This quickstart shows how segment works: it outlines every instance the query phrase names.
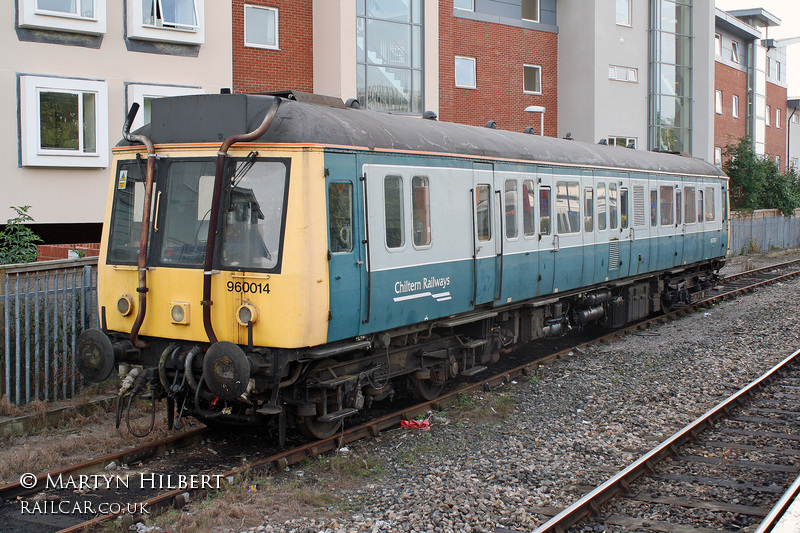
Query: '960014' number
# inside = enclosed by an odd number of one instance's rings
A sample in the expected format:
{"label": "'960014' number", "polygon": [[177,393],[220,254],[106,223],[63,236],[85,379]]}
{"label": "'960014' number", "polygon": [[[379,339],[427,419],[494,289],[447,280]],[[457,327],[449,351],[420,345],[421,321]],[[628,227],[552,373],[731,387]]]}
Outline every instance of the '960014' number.
{"label": "'960014' number", "polygon": [[227,290],[230,292],[238,292],[258,294],[264,293],[269,294],[270,292],[269,283],[253,282],[239,282],[227,281]]}

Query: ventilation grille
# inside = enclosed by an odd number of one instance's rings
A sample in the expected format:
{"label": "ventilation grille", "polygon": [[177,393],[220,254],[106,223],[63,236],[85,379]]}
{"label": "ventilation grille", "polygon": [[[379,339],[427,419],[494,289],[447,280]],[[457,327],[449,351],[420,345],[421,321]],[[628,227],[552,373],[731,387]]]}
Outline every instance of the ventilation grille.
{"label": "ventilation grille", "polygon": [[633,210],[634,217],[633,226],[645,226],[645,188],[641,185],[634,185],[633,190],[634,207]]}
{"label": "ventilation grille", "polygon": [[620,265],[619,258],[619,239],[614,238],[609,243],[609,261],[608,266],[609,270],[618,270]]}

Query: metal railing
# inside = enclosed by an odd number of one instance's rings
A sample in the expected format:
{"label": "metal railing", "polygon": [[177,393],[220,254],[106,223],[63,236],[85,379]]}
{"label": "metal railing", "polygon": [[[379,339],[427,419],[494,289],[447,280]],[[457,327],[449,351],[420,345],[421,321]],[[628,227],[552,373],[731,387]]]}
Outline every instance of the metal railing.
{"label": "metal railing", "polygon": [[797,248],[800,244],[800,210],[796,210],[793,217],[785,217],[778,210],[770,209],[768,210],[756,210],[752,212],[733,212],[731,219],[731,254],[735,255],[762,252],[767,252],[772,249]]}
{"label": "metal railing", "polygon": [[84,329],[98,326],[97,299],[97,257],[14,265],[0,265],[0,336],[3,340],[0,350],[0,397],[5,396],[11,404],[21,404],[36,400],[55,400],[73,397],[84,381],[76,369],[74,358],[77,338]]}

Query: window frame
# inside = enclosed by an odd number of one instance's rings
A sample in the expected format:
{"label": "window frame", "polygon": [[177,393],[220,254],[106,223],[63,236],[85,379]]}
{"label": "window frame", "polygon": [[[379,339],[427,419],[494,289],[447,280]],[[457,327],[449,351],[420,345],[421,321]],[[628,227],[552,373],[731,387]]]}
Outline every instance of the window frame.
{"label": "window frame", "polygon": [[722,37],[720,33],[715,33],[715,56],[721,58],[723,53],[722,41]]}
{"label": "window frame", "polygon": [[535,2],[536,18],[528,18],[524,16],[526,10],[524,5],[527,1],[525,0],[521,0],[521,20],[529,21],[539,23],[541,20],[541,0],[527,0],[528,2]]}
{"label": "window frame", "polygon": [[204,0],[192,0],[194,7],[197,25],[193,27],[174,27],[155,24],[145,24],[143,18],[144,2],[161,1],[162,0],[127,0],[127,24],[128,38],[138,40],[170,42],[194,45],[204,44],[205,27],[204,18]]}
{"label": "window frame", "polygon": [[[383,199],[384,244],[389,252],[398,252],[404,250],[406,246],[405,207],[405,178],[400,174],[386,174],[383,179],[382,195]],[[389,218],[388,220],[389,213],[387,209],[387,188],[386,190],[387,181],[391,178],[399,181],[399,187],[396,188],[399,193],[398,205],[399,207],[399,223],[397,227],[399,230],[399,245],[393,247],[389,243]]]}
{"label": "window frame", "polygon": [[[19,97],[21,145],[21,159],[22,166],[93,168],[104,168],[109,164],[108,117],[108,86],[106,81],[71,78],[62,78],[24,75],[19,77]],[[95,113],[94,120],[95,152],[84,152],[79,149],[71,150],[41,148],[40,96],[42,92],[78,94],[94,94]],[[83,116],[79,116],[79,130],[83,130]]]}
{"label": "window frame", "polygon": [[[476,58],[465,56],[460,56],[456,55],[454,58],[454,82],[456,88],[473,89],[477,89],[477,71]],[[471,85],[460,83],[459,84],[459,80],[457,64],[459,60],[471,62],[472,68],[472,76],[474,83]]]}
{"label": "window frame", "polygon": [[[631,83],[638,83],[638,68],[615,65],[609,65],[608,70],[610,80]],[[623,76],[617,74],[621,72],[625,75]]]}
{"label": "window frame", "polygon": [[129,83],[126,87],[127,106],[128,110],[134,102],[139,104],[140,108],[134,120],[131,125],[131,132],[145,125],[144,99],[148,98],[152,99],[156,98],[204,94],[202,87],[182,86],[160,85],[141,83]]}
{"label": "window frame", "polygon": [[469,8],[456,5],[456,1],[454,1],[454,9],[458,9],[468,11],[474,11],[474,0],[469,0],[470,6]]}
{"label": "window frame", "polygon": [[775,115],[776,113],[775,120],[775,124],[776,128],[781,129],[781,121],[782,123],[781,116],[781,109],[782,108],[778,107],[775,110]]}
{"label": "window frame", "polygon": [[[416,249],[429,249],[432,245],[432,230],[430,192],[430,178],[426,175],[414,174],[411,180],[411,191],[410,198],[411,202],[412,246]],[[421,222],[427,225],[427,231],[423,231],[422,234],[427,236],[427,242],[417,242],[417,232],[416,228],[418,220],[418,213],[423,213]],[[420,189],[424,191],[424,203],[421,207],[417,203],[416,189]],[[421,185],[415,185],[418,179],[421,181]]]}
{"label": "window frame", "polygon": [[715,113],[722,115],[723,113],[723,94],[721,90],[715,90]]}
{"label": "window frame", "polygon": [[[279,43],[279,10],[276,8],[264,6],[248,4],[243,4],[243,41],[245,47],[272,50],[280,50]],[[257,43],[249,43],[247,40],[247,19],[248,21],[247,13],[248,9],[254,10],[269,11],[274,12],[274,26],[275,44],[273,45]]]}
{"label": "window frame", "polygon": [[[503,200],[504,234],[507,241],[516,241],[519,237],[520,229],[518,213],[520,201],[519,184],[517,178],[509,178],[504,181],[503,196]],[[509,207],[508,194],[513,192],[513,213],[509,215],[508,209]],[[512,228],[511,222],[513,222],[513,232],[509,232]],[[508,188],[511,184],[512,188]]]}
{"label": "window frame", "polygon": [[731,51],[730,58],[731,62],[738,64],[740,63],[739,44],[737,41],[731,40]]}
{"label": "window frame", "polygon": [[[616,0],[615,5],[615,22],[617,26],[632,27],[632,0]],[[619,8],[621,4],[625,4],[627,7],[626,21],[621,22],[618,18],[619,12]]]}
{"label": "window frame", "polygon": [[771,106],[767,105],[766,104],[765,118],[765,122],[766,126],[771,126],[771,117],[770,119],[771,111]]}
{"label": "window frame", "polygon": [[106,0],[93,0],[93,16],[87,17],[54,11],[39,9],[37,0],[18,0],[17,7],[18,24],[20,28],[30,28],[52,30],[93,35],[104,35],[107,31],[107,13]]}
{"label": "window frame", "polygon": [[[542,67],[539,65],[523,64],[523,94],[542,95]],[[538,91],[534,91],[526,90],[525,85],[525,69],[530,68],[537,69],[539,74],[538,77]]]}
{"label": "window frame", "polygon": [[738,95],[732,95],[732,117],[738,119],[739,117],[739,99]]}
{"label": "window frame", "polygon": [[722,148],[720,147],[715,147],[714,150],[714,165],[721,168],[722,164]]}

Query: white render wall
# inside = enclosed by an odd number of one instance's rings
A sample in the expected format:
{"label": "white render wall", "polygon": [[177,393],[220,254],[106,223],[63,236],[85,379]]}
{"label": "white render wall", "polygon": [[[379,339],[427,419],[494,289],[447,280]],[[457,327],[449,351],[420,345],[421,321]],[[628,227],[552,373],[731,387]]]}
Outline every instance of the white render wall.
{"label": "white render wall", "polygon": [[108,147],[112,147],[122,138],[121,131],[127,108],[126,84],[146,84],[180,86],[199,88],[208,93],[217,93],[223,87],[230,87],[232,82],[232,13],[230,3],[216,0],[200,0],[204,5],[204,43],[200,45],[197,57],[128,51],[124,37],[124,2],[117,0],[106,0],[107,26],[100,48],[24,41],[18,38],[18,30],[13,22],[17,20],[16,1],[0,2],[0,19],[6,22],[0,30],[0,44],[4,52],[0,69],[0,148],[0,224],[14,215],[9,206],[31,205],[30,212],[36,223],[102,223],[106,201],[110,168],[21,167],[20,125],[21,115],[18,81],[22,75],[102,80],[108,85]]}

